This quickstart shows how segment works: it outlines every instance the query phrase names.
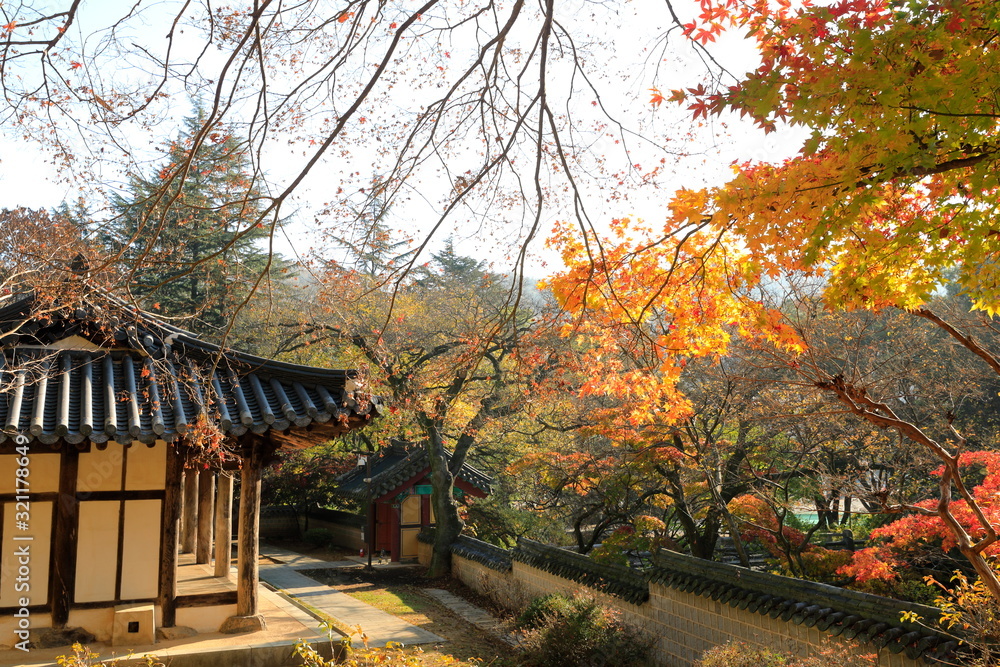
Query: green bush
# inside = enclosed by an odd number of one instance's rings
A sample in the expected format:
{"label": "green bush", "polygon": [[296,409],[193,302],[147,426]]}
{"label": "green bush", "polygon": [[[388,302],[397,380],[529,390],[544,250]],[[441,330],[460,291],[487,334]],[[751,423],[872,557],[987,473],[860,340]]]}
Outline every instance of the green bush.
{"label": "green bush", "polygon": [[563,595],[554,593],[534,599],[519,615],[516,620],[517,628],[528,630],[536,628],[545,623],[547,619],[567,616],[571,610],[571,600]]}
{"label": "green bush", "polygon": [[330,530],[321,528],[316,528],[305,531],[302,535],[302,540],[316,548],[328,546],[334,538]]}
{"label": "green bush", "polygon": [[521,645],[524,652],[525,664],[535,667],[563,667],[568,664],[581,667],[638,667],[650,664],[650,652],[654,641],[639,630],[622,622],[617,611],[602,605],[590,597],[578,596],[568,599],[563,596],[545,596],[552,599],[543,603],[536,600],[539,610],[532,620],[537,626],[525,632]]}

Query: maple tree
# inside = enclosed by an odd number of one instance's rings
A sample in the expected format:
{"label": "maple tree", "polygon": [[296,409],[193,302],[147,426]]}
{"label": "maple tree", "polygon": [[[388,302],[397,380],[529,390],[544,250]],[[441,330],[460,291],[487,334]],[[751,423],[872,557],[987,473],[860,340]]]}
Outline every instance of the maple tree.
{"label": "maple tree", "polygon": [[375,278],[360,264],[361,270],[331,262],[323,268],[312,308],[294,328],[296,345],[314,348],[319,355],[338,354],[339,360],[360,368],[366,389],[386,398],[389,413],[367,430],[366,437],[376,444],[395,438],[420,444],[428,450],[436,533],[431,572],[445,572],[450,558],[449,546],[465,527],[461,509],[453,490],[456,474],[482,444],[505,434],[494,425],[519,410],[527,397],[515,389],[513,351],[528,325],[528,316],[509,302],[509,292],[500,277],[487,272],[481,262],[456,255],[450,243],[411,281],[395,288],[387,287],[381,277],[393,267],[383,265]]}
{"label": "maple tree", "polygon": [[[691,407],[682,397],[670,395],[686,357],[723,354],[734,335],[807,359],[809,348],[780,308],[768,304],[768,280],[807,276],[824,281],[821,309],[894,309],[936,326],[993,372],[1000,370],[995,352],[928,306],[931,296],[947,282],[956,282],[974,308],[991,316],[1000,306],[996,275],[997,236],[998,110],[995,94],[1000,8],[993,2],[894,2],[847,0],[820,7],[787,3],[703,0],[701,18],[679,26],[693,40],[705,47],[725,30],[747,30],[762,60],[758,68],[726,85],[720,79],[666,95],[655,89],[652,104],[661,106],[665,99],[685,105],[698,118],[734,113],[750,117],[767,132],[795,125],[810,130],[796,155],[781,163],[745,162],[734,165],[736,176],[722,186],[680,191],[668,202],[666,220],[654,229],[622,218],[605,239],[595,235],[583,241],[565,230],[554,238],[569,268],[553,281],[554,291],[606,351],[623,342],[646,351],[671,411],[682,417]],[[936,431],[907,419],[901,410],[854,378],[816,366],[812,386],[839,401],[847,410],[877,427],[893,429],[944,464],[934,510],[907,505],[910,511],[934,512],[950,529],[958,547],[995,597],[1000,597],[1000,582],[984,556],[997,540],[997,528],[964,483],[959,461],[968,440],[947,418]],[[975,529],[962,524],[952,511],[952,490],[977,518]]]}
{"label": "maple tree", "polygon": [[[839,495],[863,492],[848,480],[864,468],[860,461],[852,459],[845,421],[799,387],[783,363],[774,365],[767,355],[746,346],[735,347],[720,365],[694,359],[685,364],[678,385],[690,407],[686,416],[660,418],[658,404],[635,399],[628,380],[615,384],[615,379],[643,369],[641,360],[620,349],[614,355],[605,347],[602,360],[588,355],[588,337],[582,336],[571,341],[554,363],[548,377],[537,376],[531,388],[537,422],[560,428],[564,437],[530,442],[507,472],[524,480],[521,503],[550,518],[560,518],[571,531],[581,553],[625,529],[631,530],[637,516],[652,515],[663,521],[673,543],[699,557],[713,559],[721,533],[738,534],[739,526],[728,505],[737,496],[753,493],[770,500],[781,494],[789,516],[788,502],[820,495],[829,514]],[[607,377],[608,392],[584,391],[598,377]],[[641,409],[646,411],[641,421],[627,422]],[[814,530],[826,529],[826,522],[816,524]],[[574,409],[555,407],[575,402]],[[577,394],[574,401],[558,394]]]}
{"label": "maple tree", "polygon": [[0,305],[22,298],[27,294],[34,295],[33,311],[22,324],[37,328],[37,323],[30,323],[36,316],[41,319],[75,301],[83,288],[83,283],[106,285],[106,276],[91,274],[92,266],[87,258],[89,247],[73,220],[64,214],[21,207],[0,210]]}

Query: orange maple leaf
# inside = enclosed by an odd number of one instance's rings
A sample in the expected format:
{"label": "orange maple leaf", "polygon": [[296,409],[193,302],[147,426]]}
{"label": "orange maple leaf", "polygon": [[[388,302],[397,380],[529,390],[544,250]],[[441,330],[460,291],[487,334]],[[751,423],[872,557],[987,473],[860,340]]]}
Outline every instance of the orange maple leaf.
{"label": "orange maple leaf", "polygon": [[652,95],[651,94],[650,104],[655,107],[657,107],[661,105],[665,99],[663,95],[658,89],[654,87],[649,89]]}

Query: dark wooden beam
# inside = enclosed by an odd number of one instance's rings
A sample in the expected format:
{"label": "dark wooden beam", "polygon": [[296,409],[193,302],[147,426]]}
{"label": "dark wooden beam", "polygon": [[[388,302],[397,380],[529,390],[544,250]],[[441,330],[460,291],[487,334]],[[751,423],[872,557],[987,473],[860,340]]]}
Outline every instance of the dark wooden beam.
{"label": "dark wooden beam", "polygon": [[181,553],[194,553],[196,546],[197,531],[198,471],[191,469],[186,469],[183,476],[183,513],[181,543]]}
{"label": "dark wooden beam", "polygon": [[240,543],[238,569],[238,586],[239,598],[237,606],[237,615],[246,616],[258,614],[258,597],[259,575],[258,567],[259,553],[259,515],[262,469],[260,462],[262,452],[259,442],[253,442],[248,448],[241,473],[241,494],[239,512],[239,526],[238,539]]}
{"label": "dark wooden beam", "polygon": [[257,631],[266,627],[258,607],[259,572],[258,568],[259,550],[258,542],[261,483],[263,463],[272,448],[259,437],[246,439],[243,451],[243,462],[241,470],[241,494],[239,511],[237,572],[237,614],[226,621],[220,629],[221,633],[240,633]]}
{"label": "dark wooden beam", "polygon": [[56,504],[55,527],[53,531],[52,552],[52,578],[50,590],[50,600],[52,612],[52,626],[58,628],[65,627],[75,592],[77,542],[79,519],[79,502],[76,496],[79,459],[79,452],[75,449],[67,449],[62,453],[61,462],[58,500]]}
{"label": "dark wooden beam", "polygon": [[204,469],[199,473],[198,488],[198,516],[196,548],[196,562],[200,564],[207,564],[211,563],[214,520],[214,512],[213,508],[215,488],[215,472],[210,469]]}
{"label": "dark wooden beam", "polygon": [[217,497],[215,519],[215,563],[214,576],[230,579],[232,530],[232,518],[234,475],[223,471],[218,474]]}
{"label": "dark wooden beam", "polygon": [[177,600],[177,607],[189,607],[212,606],[235,604],[237,601],[237,591],[224,591],[222,592],[182,595]]}
{"label": "dark wooden beam", "polygon": [[182,509],[182,491],[183,461],[173,445],[168,443],[165,482],[165,494],[161,514],[162,527],[159,578],[159,603],[162,615],[161,623],[162,627],[174,627],[176,622],[177,578],[177,559]]}

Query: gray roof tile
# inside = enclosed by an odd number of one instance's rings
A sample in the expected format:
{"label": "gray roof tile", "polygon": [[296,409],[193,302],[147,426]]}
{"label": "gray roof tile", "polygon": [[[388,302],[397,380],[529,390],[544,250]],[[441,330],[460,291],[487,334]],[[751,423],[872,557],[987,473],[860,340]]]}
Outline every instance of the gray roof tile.
{"label": "gray roof tile", "polygon": [[[380,399],[357,396],[346,387],[354,372],[322,369],[283,363],[224,349],[197,339],[195,335],[136,312],[112,318],[102,311],[100,321],[89,310],[79,307],[51,313],[40,323],[32,320],[30,296],[0,310],[0,443],[19,434],[46,444],[116,441],[125,444],[136,440],[152,445],[158,438],[169,442],[182,438],[201,416],[215,423],[226,436],[301,429],[324,423],[340,431],[358,427],[379,413]],[[80,335],[100,346],[94,350],[59,349],[52,344],[71,335]]]}

